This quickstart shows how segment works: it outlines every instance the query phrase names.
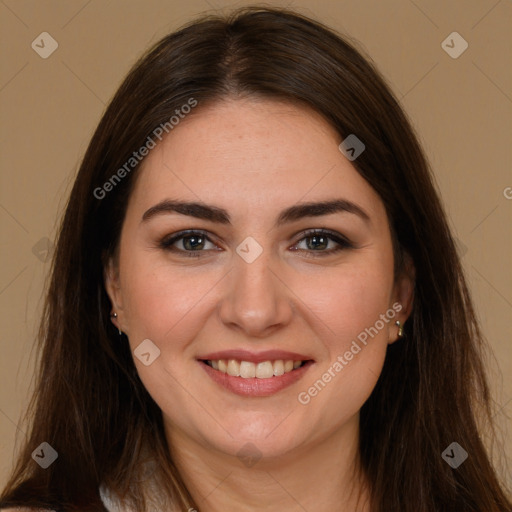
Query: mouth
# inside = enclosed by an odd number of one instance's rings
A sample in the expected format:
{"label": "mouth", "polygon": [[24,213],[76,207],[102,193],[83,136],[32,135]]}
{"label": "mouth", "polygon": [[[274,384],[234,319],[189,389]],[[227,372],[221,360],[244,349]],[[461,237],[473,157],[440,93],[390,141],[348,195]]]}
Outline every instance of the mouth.
{"label": "mouth", "polygon": [[270,360],[257,363],[242,360],[230,359],[217,359],[215,360],[202,360],[202,362],[215,370],[233,377],[240,377],[246,379],[252,378],[263,379],[278,377],[291,372],[305,365],[309,361],[301,360],[294,360],[290,359],[286,360],[281,359],[272,361]]}
{"label": "mouth", "polygon": [[231,357],[219,357],[220,354],[198,359],[201,366],[213,381],[225,389],[240,396],[263,397],[272,395],[300,380],[314,363],[313,359],[308,359],[297,354],[283,353],[270,358],[271,352],[254,356],[247,353],[241,354],[239,358]]}

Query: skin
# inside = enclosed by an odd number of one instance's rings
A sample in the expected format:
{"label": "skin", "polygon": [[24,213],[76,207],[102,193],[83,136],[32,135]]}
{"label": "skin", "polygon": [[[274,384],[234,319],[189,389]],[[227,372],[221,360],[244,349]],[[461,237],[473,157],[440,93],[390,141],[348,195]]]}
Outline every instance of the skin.
{"label": "skin", "polygon": [[[393,276],[393,250],[387,216],[381,199],[337,148],[342,139],[321,116],[307,108],[269,100],[237,99],[196,108],[146,157],[128,205],[117,256],[106,269],[106,288],[118,317],[113,322],[127,334],[132,350],[149,338],[162,352],[149,367],[133,358],[143,383],[163,412],[171,452],[201,512],[268,510],[325,510],[368,511],[366,481],[357,475],[359,410],[373,390],[383,365],[387,346],[397,340],[396,319],[405,322],[411,310],[413,271]],[[222,388],[207,375],[196,357],[209,352],[230,349],[262,350],[281,349],[305,354],[315,362],[299,381],[270,397],[241,397]],[[397,301],[404,307],[306,406],[298,402],[298,393],[306,391],[349,348],[359,333],[371,326]],[[142,222],[143,213],[164,199],[194,200],[226,209],[232,219],[229,226],[176,213],[164,213]],[[367,213],[368,222],[353,213],[343,212],[300,219],[275,227],[280,211],[302,202],[348,199]],[[176,253],[159,247],[160,239],[188,228],[204,231],[211,239],[199,248],[199,257],[187,257],[182,239],[175,242]],[[317,250],[303,231],[324,228],[349,238],[355,247],[328,254],[338,244],[332,240]],[[263,253],[250,265],[237,254],[236,247],[249,235],[262,246]],[[248,468],[236,454],[249,441],[262,457]]]}

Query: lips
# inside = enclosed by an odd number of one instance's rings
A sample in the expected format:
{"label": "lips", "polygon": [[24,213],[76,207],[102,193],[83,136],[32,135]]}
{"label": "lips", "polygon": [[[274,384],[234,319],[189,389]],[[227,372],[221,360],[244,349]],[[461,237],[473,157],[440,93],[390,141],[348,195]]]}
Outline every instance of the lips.
{"label": "lips", "polygon": [[206,354],[198,358],[198,361],[209,376],[218,384],[236,394],[244,396],[269,396],[292,384],[302,377],[314,361],[307,355],[291,352],[275,350],[254,353],[243,350],[234,350]]}

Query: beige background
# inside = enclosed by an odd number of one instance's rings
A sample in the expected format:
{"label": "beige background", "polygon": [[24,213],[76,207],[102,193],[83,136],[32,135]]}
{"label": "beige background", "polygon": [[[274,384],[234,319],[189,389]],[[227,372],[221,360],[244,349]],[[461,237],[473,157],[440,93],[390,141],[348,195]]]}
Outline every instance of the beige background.
{"label": "beige background", "polygon": [[[3,52],[0,79],[1,134],[0,227],[1,260],[0,267],[0,487],[12,462],[15,437],[21,413],[27,402],[33,362],[32,348],[48,266],[45,255],[55,237],[56,218],[61,213],[80,159],[106,105],[137,56],[151,44],[202,11],[226,10],[249,2],[232,3],[225,0],[110,0],[39,1],[0,0],[0,35]],[[498,418],[510,460],[512,455],[510,420],[512,409],[512,360],[511,356],[512,278],[511,252],[512,171],[512,65],[512,2],[508,0],[380,0],[296,1],[287,4],[357,39],[380,68],[414,122],[429,157],[459,245],[483,329],[494,350],[498,362],[492,373],[499,409]],[[455,60],[446,53],[440,44],[455,30],[469,43],[468,49]],[[56,51],[44,60],[30,46],[42,32],[47,32],[59,43]]]}

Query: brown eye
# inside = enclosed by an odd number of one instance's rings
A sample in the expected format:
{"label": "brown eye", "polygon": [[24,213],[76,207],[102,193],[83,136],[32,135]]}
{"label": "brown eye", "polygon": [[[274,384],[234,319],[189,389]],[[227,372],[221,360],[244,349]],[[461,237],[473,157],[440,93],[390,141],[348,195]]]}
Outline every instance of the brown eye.
{"label": "brown eye", "polygon": [[181,239],[184,250],[198,250],[203,249],[206,241],[206,238],[201,235],[189,235],[191,236],[182,237]]}
{"label": "brown eye", "polygon": [[[181,232],[165,238],[161,241],[159,245],[162,249],[176,252],[189,253],[187,256],[199,256],[199,253],[214,249],[217,247],[204,233],[196,231],[187,231],[185,232]],[[211,244],[212,247],[207,247],[207,244]]]}
{"label": "brown eye", "polygon": [[[320,230],[314,230],[303,234],[304,235],[295,246],[293,246],[292,250],[315,252],[318,253],[318,256],[331,254],[347,248],[353,248],[353,245],[345,238],[340,235],[332,233],[328,231]],[[298,247],[303,244],[302,248]]]}

